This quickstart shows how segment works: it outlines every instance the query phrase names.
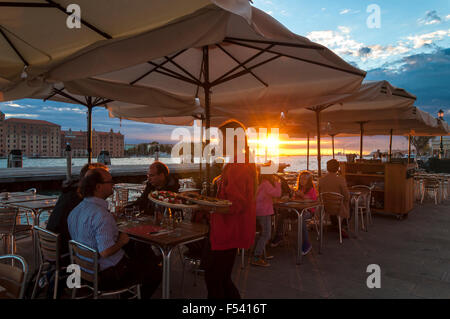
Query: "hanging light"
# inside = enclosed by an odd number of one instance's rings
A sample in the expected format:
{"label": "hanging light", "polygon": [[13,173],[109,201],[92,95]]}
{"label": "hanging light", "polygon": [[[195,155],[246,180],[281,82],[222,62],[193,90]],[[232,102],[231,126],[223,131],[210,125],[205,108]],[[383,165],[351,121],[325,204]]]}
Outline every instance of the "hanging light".
{"label": "hanging light", "polygon": [[441,108],[438,112],[438,118],[441,120],[443,120],[444,116],[444,112]]}

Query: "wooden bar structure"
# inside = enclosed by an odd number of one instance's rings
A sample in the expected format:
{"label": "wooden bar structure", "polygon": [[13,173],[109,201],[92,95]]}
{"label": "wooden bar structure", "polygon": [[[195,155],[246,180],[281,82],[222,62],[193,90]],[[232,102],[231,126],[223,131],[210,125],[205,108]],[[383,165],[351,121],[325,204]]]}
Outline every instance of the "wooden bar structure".
{"label": "wooden bar structure", "polygon": [[341,174],[345,177],[348,187],[355,185],[361,185],[374,186],[372,191],[371,206],[372,212],[381,212],[395,215],[400,219],[406,216],[413,209],[414,203],[414,181],[413,176],[414,168],[414,164],[398,163],[383,163],[380,161],[361,161],[354,163],[340,162]]}

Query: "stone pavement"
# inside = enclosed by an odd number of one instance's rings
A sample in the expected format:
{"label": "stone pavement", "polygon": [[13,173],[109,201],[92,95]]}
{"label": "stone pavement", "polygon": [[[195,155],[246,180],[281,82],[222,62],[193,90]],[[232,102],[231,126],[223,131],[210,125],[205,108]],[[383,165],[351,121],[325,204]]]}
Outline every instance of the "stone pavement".
{"label": "stone pavement", "polygon": [[[250,260],[246,254],[246,265],[242,270],[239,255],[233,271],[233,279],[243,298],[262,299],[266,298],[285,299],[310,298],[450,298],[450,199],[446,202],[437,206],[430,202],[416,205],[415,209],[410,212],[408,219],[398,220],[392,215],[373,214],[373,223],[368,232],[360,231],[358,238],[343,239],[343,245],[339,244],[338,232],[328,232],[324,234],[324,242],[322,254],[318,255],[318,244],[315,233],[310,232],[310,238],[313,245],[313,251],[305,257],[302,265],[295,265],[295,251],[296,230],[293,228],[285,245],[268,250],[275,258],[270,260],[271,266],[266,268],[249,265]],[[194,286],[194,273],[186,269],[183,293],[181,287],[182,266],[177,249],[173,255],[171,278],[171,298],[206,298],[207,294],[203,275],[199,275]],[[378,264],[381,269],[381,288],[369,289],[366,284],[367,277],[371,274],[366,272],[368,264]],[[31,260],[30,241],[25,239],[18,243],[18,253]],[[160,298],[162,292],[158,290],[153,297]]]}

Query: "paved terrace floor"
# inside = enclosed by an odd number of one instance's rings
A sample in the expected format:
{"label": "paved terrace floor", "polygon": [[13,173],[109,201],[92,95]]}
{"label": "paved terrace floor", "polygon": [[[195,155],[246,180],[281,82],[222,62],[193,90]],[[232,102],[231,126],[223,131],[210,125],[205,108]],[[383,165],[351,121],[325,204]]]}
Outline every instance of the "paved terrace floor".
{"label": "paved terrace floor", "polygon": [[[407,219],[399,221],[393,216],[374,215],[373,222],[368,232],[360,231],[359,238],[344,239],[343,245],[339,244],[337,232],[329,232],[324,234],[323,254],[318,254],[318,244],[315,233],[310,232],[310,237],[313,244],[313,251],[304,258],[302,265],[295,265],[295,250],[296,230],[292,230],[285,245],[269,250],[275,257],[267,269],[250,265],[247,257],[245,268],[241,269],[240,258],[237,258],[233,273],[233,279],[243,298],[262,299],[266,298],[285,299],[318,298],[450,298],[450,200],[437,206],[432,203],[418,204]],[[183,294],[181,287],[182,267],[177,250],[172,259],[171,288],[171,298],[206,298],[207,294],[203,275],[198,276],[194,287],[194,274],[187,269]],[[381,289],[369,289],[365,283],[370,274],[366,272],[368,264],[378,264],[381,268]],[[31,262],[30,240],[24,239],[18,243],[18,252]],[[161,289],[155,293],[154,298],[161,298]]]}

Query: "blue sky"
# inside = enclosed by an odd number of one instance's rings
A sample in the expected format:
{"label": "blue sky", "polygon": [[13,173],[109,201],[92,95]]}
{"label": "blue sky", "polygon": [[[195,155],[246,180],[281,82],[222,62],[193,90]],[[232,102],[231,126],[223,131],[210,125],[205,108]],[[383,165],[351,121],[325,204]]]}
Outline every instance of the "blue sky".
{"label": "blue sky", "polygon": [[[441,107],[446,113],[446,118],[450,118],[450,4],[448,0],[419,1],[415,0],[373,1],[350,1],[253,0],[253,5],[263,10],[274,17],[292,31],[324,45],[346,60],[367,72],[366,80],[387,80],[396,86],[404,88],[417,96],[416,106],[435,115]],[[21,117],[47,120],[61,125],[63,129],[86,130],[86,115],[84,106],[28,100],[21,100],[12,102],[0,103],[0,110],[10,117]],[[96,130],[108,131],[112,128],[125,134],[126,143],[136,143],[154,140],[165,141],[169,140],[172,127],[153,125],[109,118],[105,110],[100,108],[94,111],[94,126]],[[375,3],[380,10],[380,28],[369,28],[367,21],[373,12],[367,12],[368,6]],[[386,137],[366,138],[366,150],[386,147]],[[405,138],[396,138],[393,144],[399,148],[406,148]],[[347,145],[354,143],[346,141]],[[356,138],[354,144],[358,145]]]}

